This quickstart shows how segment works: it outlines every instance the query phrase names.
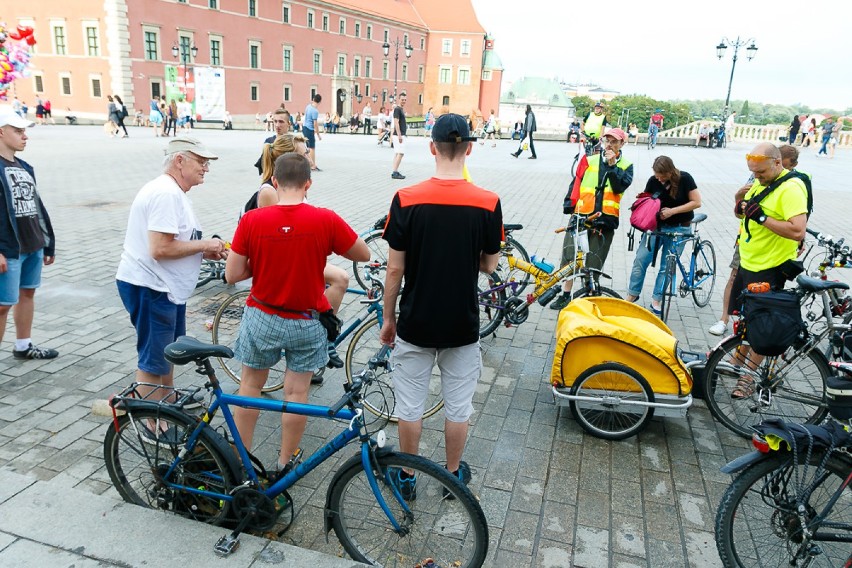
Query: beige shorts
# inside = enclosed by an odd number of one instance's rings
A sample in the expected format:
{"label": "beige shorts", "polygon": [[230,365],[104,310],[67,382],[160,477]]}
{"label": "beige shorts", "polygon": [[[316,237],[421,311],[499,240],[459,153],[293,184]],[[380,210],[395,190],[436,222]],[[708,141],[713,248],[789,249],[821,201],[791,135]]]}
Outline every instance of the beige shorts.
{"label": "beige shorts", "polygon": [[407,139],[406,135],[402,137],[402,142],[399,141],[399,137],[395,134],[392,134],[392,138],[394,151],[395,154],[405,154],[405,148]]}

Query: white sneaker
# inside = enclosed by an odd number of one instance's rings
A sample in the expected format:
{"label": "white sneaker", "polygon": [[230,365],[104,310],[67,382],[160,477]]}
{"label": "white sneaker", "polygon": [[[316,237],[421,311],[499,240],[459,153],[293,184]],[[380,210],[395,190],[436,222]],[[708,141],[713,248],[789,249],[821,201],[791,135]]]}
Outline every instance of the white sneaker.
{"label": "white sneaker", "polygon": [[720,320],[709,328],[709,333],[718,336],[724,335],[727,331],[727,324],[723,321]]}

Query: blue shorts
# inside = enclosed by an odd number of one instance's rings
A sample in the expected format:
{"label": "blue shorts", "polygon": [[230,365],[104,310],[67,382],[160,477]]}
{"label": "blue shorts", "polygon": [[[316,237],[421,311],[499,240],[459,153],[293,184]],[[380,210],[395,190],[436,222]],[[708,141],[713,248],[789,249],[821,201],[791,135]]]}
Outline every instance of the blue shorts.
{"label": "blue shorts", "polygon": [[16,259],[7,259],[7,272],[0,274],[0,305],[9,306],[17,304],[20,289],[34,289],[40,287],[41,274],[43,263],[43,248],[33,253],[22,254]]}
{"label": "blue shorts", "polygon": [[316,141],[315,136],[315,132],[313,129],[305,128],[303,126],[302,132],[306,140],[306,146],[309,150],[315,148]]}
{"label": "blue shorts", "polygon": [[289,319],[270,314],[253,307],[246,307],[243,313],[238,335],[234,348],[235,358],[248,367],[255,369],[270,369],[286,356],[287,368],[295,372],[312,372],[325,366],[328,361],[327,341],[327,332],[317,319]]}
{"label": "blue shorts", "polygon": [[165,375],[171,372],[172,366],[164,357],[164,348],[186,333],[186,306],[175,304],[168,300],[169,294],[117,280],[117,287],[123,303],[137,332],[138,370],[156,375]]}

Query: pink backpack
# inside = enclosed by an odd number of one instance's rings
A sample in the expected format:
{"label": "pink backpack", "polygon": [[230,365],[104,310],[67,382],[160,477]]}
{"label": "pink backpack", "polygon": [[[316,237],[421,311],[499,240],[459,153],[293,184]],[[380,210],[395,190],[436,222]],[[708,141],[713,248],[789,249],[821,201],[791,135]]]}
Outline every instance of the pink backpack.
{"label": "pink backpack", "polygon": [[657,229],[658,217],[661,207],[661,203],[657,194],[650,194],[642,191],[637,197],[631,207],[631,215],[630,220],[631,226],[643,232],[654,231]]}

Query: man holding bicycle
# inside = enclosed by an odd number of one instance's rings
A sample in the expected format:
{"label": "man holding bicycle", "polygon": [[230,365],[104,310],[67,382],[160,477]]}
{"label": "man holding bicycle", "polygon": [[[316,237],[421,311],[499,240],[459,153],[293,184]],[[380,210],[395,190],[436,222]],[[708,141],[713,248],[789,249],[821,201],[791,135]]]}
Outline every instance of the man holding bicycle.
{"label": "man holding bicycle", "polygon": [[[627,139],[627,135],[622,129],[614,128],[607,131],[603,137],[603,150],[589,157],[583,156],[578,167],[577,174],[565,208],[565,214],[576,213],[586,217],[597,216],[590,224],[588,235],[589,252],[586,258],[586,267],[601,270],[607,257],[613,239],[614,231],[618,228],[620,201],[623,194],[633,181],[633,164],[624,157],[622,148]],[[566,231],[562,251],[562,267],[576,258],[574,231]],[[550,305],[551,309],[562,310],[571,300],[571,279],[564,283],[563,294]]]}
{"label": "man holding bicycle", "polygon": [[[468,464],[461,460],[473,408],[472,400],[481,371],[477,285],[479,271],[491,273],[497,266],[502,236],[502,214],[499,196],[463,180],[463,170],[474,141],[465,118],[457,114],[446,114],[436,119],[429,148],[436,160],[436,173],[431,179],[399,191],[393,198],[383,236],[389,245],[384,301],[384,323],[379,337],[384,345],[393,345],[393,380],[399,426],[400,450],[417,455],[422,429],[422,417],[432,369],[436,361],[440,370],[445,404],[445,433],[447,468],[466,484],[472,479]],[[406,471],[400,471],[398,481],[404,497],[414,499],[415,481]],[[405,282],[396,322],[396,305],[403,277]],[[448,273],[456,275],[453,285],[447,285],[442,276]]]}

